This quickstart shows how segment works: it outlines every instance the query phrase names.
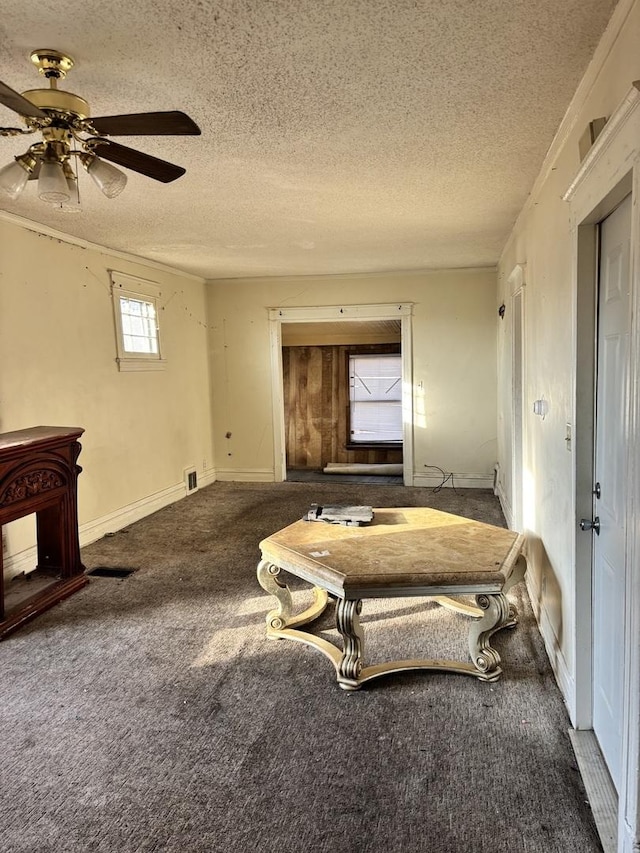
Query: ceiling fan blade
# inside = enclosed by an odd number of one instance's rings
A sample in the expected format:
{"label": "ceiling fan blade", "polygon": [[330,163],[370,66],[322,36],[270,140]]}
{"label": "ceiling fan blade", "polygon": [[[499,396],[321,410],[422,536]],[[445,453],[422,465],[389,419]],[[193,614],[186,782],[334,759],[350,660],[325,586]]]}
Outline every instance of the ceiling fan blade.
{"label": "ceiling fan blade", "polygon": [[36,118],[46,118],[47,114],[34,105],[20,94],[12,89],[4,83],[0,82],[0,102],[10,109],[24,116]]}
{"label": "ceiling fan blade", "polygon": [[99,134],[114,135],[200,135],[201,131],[189,116],[179,111],[168,111],[164,112],[153,112],[91,118],[90,123]]}
{"label": "ceiling fan blade", "polygon": [[92,142],[91,149],[100,157],[154,179],[164,183],[168,183],[182,176],[186,172],[184,168],[106,139],[100,139]]}

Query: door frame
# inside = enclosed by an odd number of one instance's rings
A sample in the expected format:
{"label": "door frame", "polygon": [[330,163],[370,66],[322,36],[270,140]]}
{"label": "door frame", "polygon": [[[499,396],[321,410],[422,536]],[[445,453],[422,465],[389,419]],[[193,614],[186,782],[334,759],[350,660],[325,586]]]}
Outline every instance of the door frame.
{"label": "door frame", "polygon": [[283,376],[282,363],[282,324],[354,321],[364,322],[368,321],[401,320],[403,439],[403,480],[405,486],[412,486],[414,473],[413,428],[413,390],[412,325],[413,303],[393,303],[389,304],[376,304],[282,308],[268,308],[270,343],[274,448],[274,481],[279,482],[286,480],[286,459]]}
{"label": "door frame", "polygon": [[[512,438],[511,457],[511,515],[512,527],[519,532],[524,532],[524,450],[526,446],[525,425],[525,390],[526,376],[525,372],[526,356],[525,331],[526,327],[525,308],[525,293],[526,289],[525,272],[526,264],[517,264],[508,278],[511,292],[511,363],[511,434]],[[519,360],[516,344],[516,331],[519,335]]]}
{"label": "door frame", "polygon": [[572,244],[572,304],[575,376],[573,408],[573,511],[574,524],[572,580],[574,622],[575,676],[572,695],[567,697],[572,724],[578,729],[592,729],[592,595],[593,561],[592,537],[579,531],[578,518],[591,517],[593,509],[594,443],[595,435],[595,390],[598,253],[598,225],[628,194],[632,193],[630,265],[631,308],[629,320],[629,392],[626,416],[627,441],[626,575],[625,601],[621,603],[621,617],[624,621],[623,763],[618,812],[618,853],[634,853],[640,844],[640,511],[640,302],[640,84],[638,80],[614,113],[582,163],[564,198],[570,205]]}

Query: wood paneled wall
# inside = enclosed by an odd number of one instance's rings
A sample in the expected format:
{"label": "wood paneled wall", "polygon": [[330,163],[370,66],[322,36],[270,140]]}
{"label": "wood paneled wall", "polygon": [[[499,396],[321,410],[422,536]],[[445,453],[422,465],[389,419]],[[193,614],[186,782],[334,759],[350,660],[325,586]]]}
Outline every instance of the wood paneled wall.
{"label": "wood paneled wall", "polygon": [[286,463],[288,468],[323,468],[330,462],[369,463],[402,463],[402,449],[369,449],[347,450],[348,424],[348,380],[347,353],[400,352],[399,344],[373,345],[308,346],[282,347],[285,412]]}

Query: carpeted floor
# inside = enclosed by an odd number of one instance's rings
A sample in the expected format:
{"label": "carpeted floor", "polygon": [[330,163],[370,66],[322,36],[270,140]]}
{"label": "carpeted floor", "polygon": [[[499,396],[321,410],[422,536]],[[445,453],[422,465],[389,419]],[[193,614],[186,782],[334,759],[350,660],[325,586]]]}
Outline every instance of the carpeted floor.
{"label": "carpeted floor", "polygon": [[[300,517],[312,501],[396,506],[427,505],[496,524],[505,524],[491,492],[413,489],[339,484],[246,484],[217,483],[82,551],[86,566],[128,566],[138,570],[124,580],[101,578],[0,643],[2,686],[0,798],[1,853],[151,853],[232,853],[259,850],[298,853],[596,853],[601,850],[567,735],[569,723],[523,588],[515,593],[522,615],[520,626],[493,639],[502,656],[506,675],[495,684],[439,673],[408,674],[383,679],[351,695],[339,689],[330,663],[316,651],[296,643],[266,640],[263,619],[272,602],[254,580],[260,539]],[[466,620],[422,599],[364,603],[367,662],[395,657],[466,656]],[[323,617],[326,636],[332,635],[330,618]]]}

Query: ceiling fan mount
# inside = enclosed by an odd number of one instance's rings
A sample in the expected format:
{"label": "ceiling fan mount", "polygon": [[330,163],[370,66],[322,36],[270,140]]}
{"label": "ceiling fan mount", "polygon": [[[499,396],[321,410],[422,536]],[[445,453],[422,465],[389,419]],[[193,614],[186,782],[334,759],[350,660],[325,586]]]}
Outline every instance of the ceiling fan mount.
{"label": "ceiling fan mount", "polygon": [[[38,49],[31,52],[30,57],[32,62],[38,69],[40,74],[49,80],[50,88],[34,89],[23,92],[22,96],[39,109],[62,114],[57,118],[64,119],[65,115],[69,118],[86,119],[90,114],[89,104],[84,98],[67,91],[57,89],[58,80],[64,79],[75,63],[73,59],[67,55],[52,49]],[[32,122],[41,130],[41,125],[35,118]]]}
{"label": "ceiling fan mount", "polygon": [[[106,137],[116,135],[199,135],[200,130],[190,117],[179,111],[150,112],[91,118],[89,103],[83,98],[69,91],[58,89],[58,83],[74,66],[74,60],[66,54],[53,49],[46,48],[32,51],[29,58],[49,83],[49,88],[31,89],[20,94],[0,81],[0,103],[22,116],[26,128],[0,127],[0,137],[40,133],[43,140],[33,144],[26,153],[15,157],[12,163],[0,170],[0,189],[15,200],[29,179],[39,178],[39,198],[64,206],[71,194],[77,196],[77,179],[69,162],[74,154],[103,192],[110,197],[117,195],[126,185],[126,175],[103,160],[109,161],[165,183],[175,180],[186,172],[183,168],[111,141]],[[56,178],[57,190],[48,187],[40,188],[40,183],[49,184]]]}
{"label": "ceiling fan mount", "polygon": [[44,48],[33,50],[30,55],[30,59],[42,75],[48,78],[63,79],[75,64],[73,58],[57,50]]}

